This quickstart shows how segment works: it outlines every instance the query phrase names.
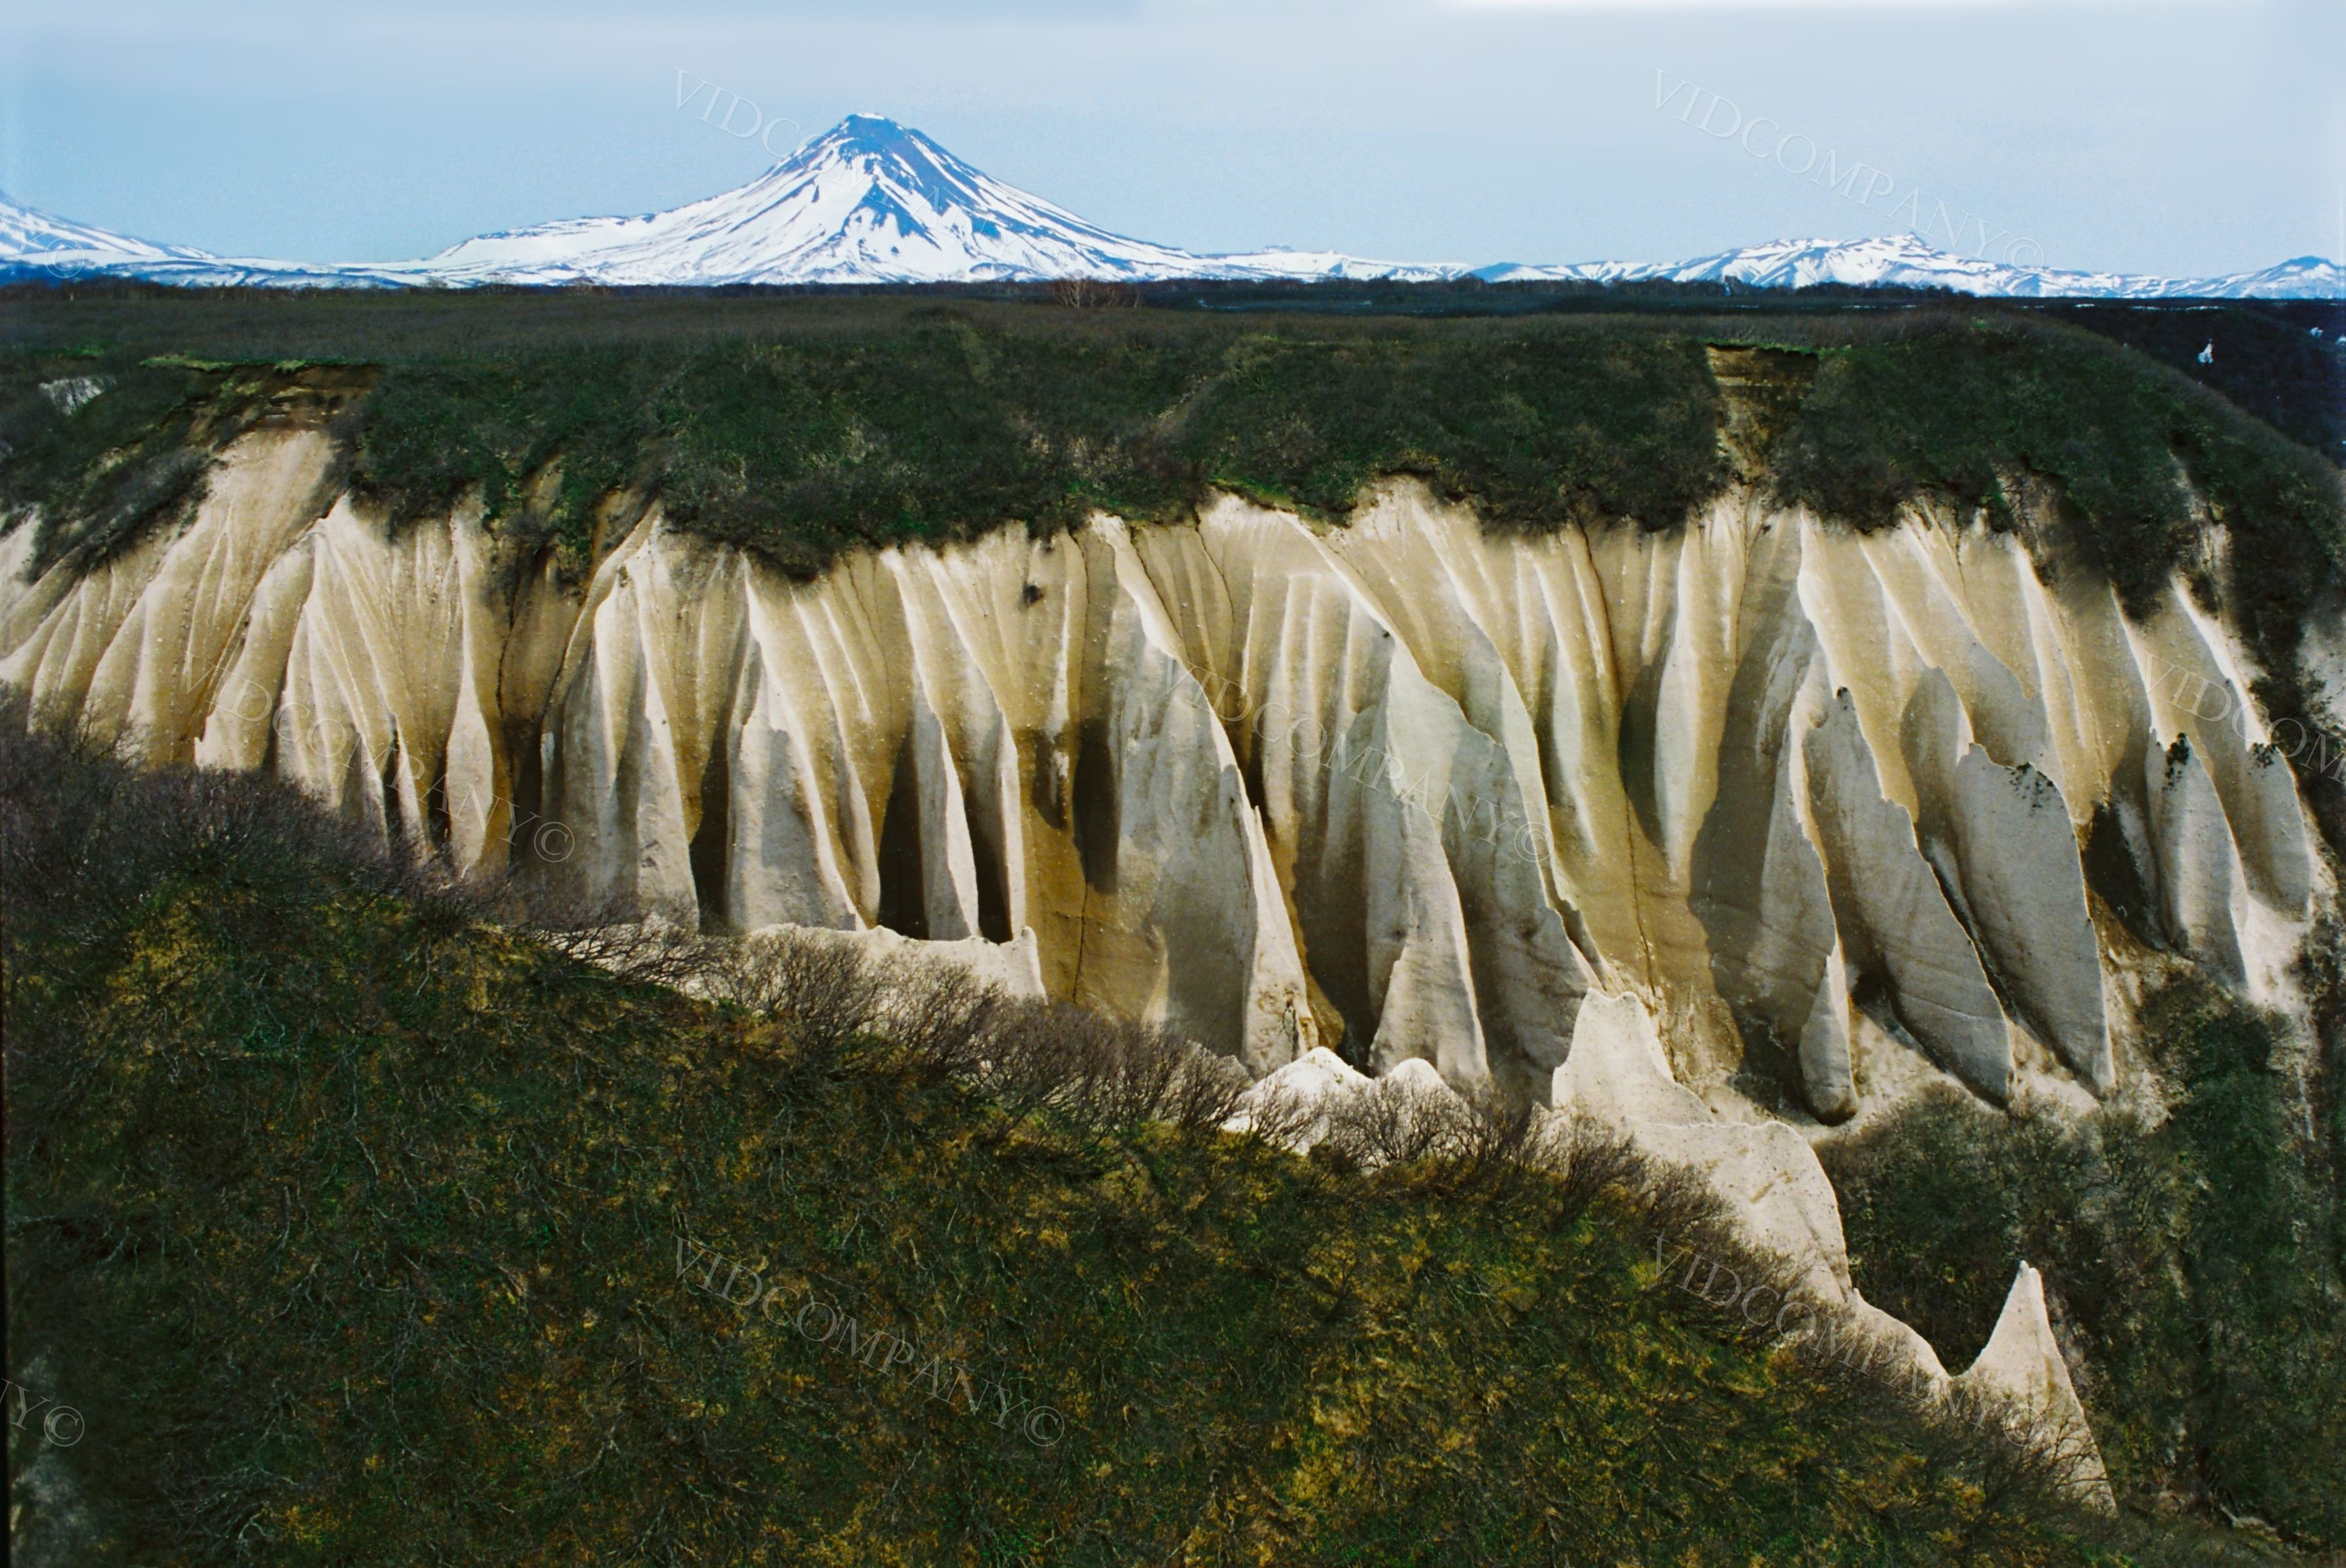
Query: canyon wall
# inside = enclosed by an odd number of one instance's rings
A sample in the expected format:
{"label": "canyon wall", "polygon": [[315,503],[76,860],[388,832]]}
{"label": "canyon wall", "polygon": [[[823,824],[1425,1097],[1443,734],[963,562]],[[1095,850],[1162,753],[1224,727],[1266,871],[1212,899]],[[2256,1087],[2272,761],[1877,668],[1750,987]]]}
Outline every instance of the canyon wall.
{"label": "canyon wall", "polygon": [[2247,696],[2254,674],[2221,617],[2177,585],[2137,617],[2046,529],[2022,536],[1915,513],[1864,535],[1730,491],[1681,531],[1568,527],[1539,537],[1496,536],[1408,482],[1384,486],[1337,529],[1223,496],[1186,526],[1130,525],[1107,515],[1052,539],[1005,528],[968,547],[857,553],[810,584],[643,515],[622,521],[586,581],[515,555],[473,506],[393,530],[334,489],[329,437],[285,428],[246,435],[220,460],[196,514],[102,563],[69,562],[27,580],[34,523],[0,535],[0,680],[139,759],[280,772],[350,817],[576,901],[736,931],[789,924],[1006,942],[1030,930],[1050,993],[1158,1020],[1265,1073],[1325,1044],[1380,1072],[1422,1058],[1449,1080],[1546,1100],[1586,993],[1637,993],[1654,1012],[1678,1081],[1721,1106],[1775,1095],[1828,1122],[1942,1073],[1998,1104],[2027,1086],[2081,1104],[2121,1084],[2136,982],[2167,952],[2198,961],[2248,994],[2280,997],[2303,924],[2330,891],[2289,771]]}

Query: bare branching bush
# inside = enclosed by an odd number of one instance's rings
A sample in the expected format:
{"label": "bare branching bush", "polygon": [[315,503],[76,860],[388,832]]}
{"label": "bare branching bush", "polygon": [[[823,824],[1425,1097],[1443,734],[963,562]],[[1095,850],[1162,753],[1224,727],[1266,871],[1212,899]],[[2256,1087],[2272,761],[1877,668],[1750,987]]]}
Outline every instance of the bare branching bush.
{"label": "bare branching bush", "polygon": [[2046,1492],[2084,1498],[2102,1474],[2099,1453],[2089,1431],[2071,1417],[2032,1407],[1999,1392],[1951,1384],[1929,1415],[1978,1440],[1974,1444],[1951,1443],[1951,1448],[1971,1448],[1984,1493],[2001,1502]]}
{"label": "bare branching bush", "polygon": [[801,1050],[821,1060],[835,1059],[859,1035],[872,1030],[881,1016],[884,1003],[879,976],[853,944],[798,933],[770,933],[731,944],[714,969],[709,984],[721,996],[780,1024]]}
{"label": "bare branching bush", "polygon": [[1168,1122],[1188,1133],[1211,1132],[1234,1115],[1247,1082],[1243,1069],[1158,1027],[1104,1015],[1069,1003],[1028,1002],[1002,1004],[991,1013],[979,1049],[975,1081],[1003,1104],[1022,1114],[1048,1109],[1096,1136],[1149,1121]]}
{"label": "bare branching bush", "polygon": [[1576,1217],[1607,1190],[1639,1190],[1652,1178],[1654,1169],[1620,1130],[1577,1113],[1552,1114],[1528,1127],[1524,1158],[1557,1177],[1564,1210]]}
{"label": "bare branching bush", "polygon": [[700,973],[699,989],[781,1024],[800,1048],[822,1060],[833,1059],[860,1037],[924,1080],[956,1080],[991,1095],[1018,1115],[1048,1110],[1097,1136],[1155,1120],[1197,1133],[1217,1129],[1234,1114],[1249,1081],[1242,1068],[1155,1027],[1107,1016],[1070,1003],[1014,999],[956,967],[909,959],[871,961],[849,942],[810,933],[773,933],[725,944]]}
{"label": "bare branching bush", "polygon": [[329,878],[423,901],[428,918],[460,922],[486,910],[491,891],[460,885],[441,867],[419,865],[365,827],[335,818],[273,779],[179,766],[135,772],[119,759],[132,746],[79,725],[50,725],[30,713],[20,694],[0,695],[0,879],[11,910],[74,930],[136,903],[161,881],[175,876],[217,876],[238,887],[308,891]]}
{"label": "bare branching bush", "polygon": [[1140,301],[1139,291],[1134,286],[1089,278],[1067,278],[1055,280],[1051,285],[1053,301],[1066,308],[1081,309],[1137,306]]}
{"label": "bare branching bush", "polygon": [[965,971],[939,965],[900,962],[886,966],[879,977],[883,987],[874,1025],[923,1075],[935,1079],[973,1077],[984,1057],[984,1044],[1005,1013],[1016,1004]]}
{"label": "bare branching bush", "polygon": [[1506,1186],[1540,1164],[1544,1152],[1535,1136],[1536,1108],[1526,1103],[1510,1102],[1488,1088],[1471,1087],[1464,1093],[1392,1076],[1331,1096],[1324,1105],[1325,1127],[1317,1147],[1323,1161],[1366,1171],[1408,1172],[1411,1182],[1446,1191],[1472,1186]]}
{"label": "bare branching bush", "polygon": [[1258,1143],[1283,1148],[1297,1148],[1314,1136],[1322,1118],[1321,1102],[1286,1085],[1265,1083],[1244,1093],[1236,1112],[1243,1112],[1245,1134]]}
{"label": "bare branching bush", "polygon": [[1472,1114],[1460,1097],[1385,1076],[1331,1099],[1327,1110],[1327,1127],[1321,1143],[1362,1168],[1413,1165],[1432,1156],[1449,1156],[1462,1142]]}
{"label": "bare branching bush", "polygon": [[536,939],[567,956],[606,970],[622,982],[685,987],[709,974],[723,957],[723,945],[657,916],[645,919],[630,901],[614,898],[599,900],[574,898],[538,900],[522,925]]}
{"label": "bare branching bush", "polygon": [[1250,1082],[1246,1070],[1236,1061],[1191,1047],[1183,1059],[1183,1068],[1159,1108],[1165,1119],[1189,1135],[1206,1135],[1219,1131],[1236,1115]]}

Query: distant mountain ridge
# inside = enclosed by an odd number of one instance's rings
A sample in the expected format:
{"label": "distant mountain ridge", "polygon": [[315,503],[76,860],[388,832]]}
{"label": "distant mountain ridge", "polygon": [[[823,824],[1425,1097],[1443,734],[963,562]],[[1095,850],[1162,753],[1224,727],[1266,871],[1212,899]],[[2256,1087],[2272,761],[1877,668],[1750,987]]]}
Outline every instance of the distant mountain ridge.
{"label": "distant mountain ridge", "polygon": [[2152,276],[2016,267],[1936,249],[1911,232],[1853,240],[1788,239],[1735,249],[1676,264],[1591,263],[1562,266],[1504,265],[1475,269],[1474,275],[1494,282],[1535,280],[1716,281],[1770,288],[1798,288],[1820,284],[1948,289],[1961,292],[1998,297],[2225,298],[2335,298],[2346,294],[2346,269],[2320,257],[2305,256],[2259,270],[2208,279],[2167,279]]}
{"label": "distant mountain ridge", "polygon": [[1197,278],[1249,280],[1344,279],[1731,282],[1772,289],[1821,284],[1932,288],[2000,297],[2218,298],[2346,298],[2346,268],[2310,255],[2253,272],[2190,280],[2015,267],[1937,250],[1910,233],[1853,240],[1784,239],[1677,263],[1432,265],[1362,260],[1333,252],[1279,249],[1210,256],[1116,234],[978,170],[920,132],[879,116],[852,115],[745,186],[664,212],[575,219],[474,237],[422,261],[320,265],[230,257],[128,238],[0,200],[0,279],[111,277],[206,286],[365,287],[536,285],[688,286],[1043,280],[1077,277],[1125,281]]}

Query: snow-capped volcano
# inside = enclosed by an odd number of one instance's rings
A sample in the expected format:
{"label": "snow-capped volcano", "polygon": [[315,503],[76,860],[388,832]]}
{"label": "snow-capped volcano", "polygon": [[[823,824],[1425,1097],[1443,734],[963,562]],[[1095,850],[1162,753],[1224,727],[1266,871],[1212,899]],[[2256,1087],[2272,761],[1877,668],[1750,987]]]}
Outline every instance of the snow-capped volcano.
{"label": "snow-capped volcano", "polygon": [[1346,257],[1268,252],[1248,257],[1208,257],[1109,232],[1056,206],[984,174],[917,131],[883,117],[854,114],[745,187],[679,209],[637,218],[575,220],[478,238],[437,255],[423,265],[449,282],[597,282],[613,284],[882,283],[1086,278],[1126,280],[1201,276],[1253,278],[1350,275],[1438,277],[1455,270],[1355,261]]}
{"label": "snow-capped volcano", "polygon": [[430,270],[452,281],[549,282],[588,280],[615,284],[858,283],[1084,277],[1137,279],[1194,274],[1200,258],[1178,249],[1115,235],[1042,199],[992,178],[923,135],[882,117],[855,114],[745,187],[671,210],[636,218],[573,220],[471,239],[431,259]]}
{"label": "snow-capped volcano", "polygon": [[1853,240],[1786,239],[1677,263],[1419,265],[1365,260],[1330,251],[1275,249],[1210,256],[1115,234],[977,169],[919,132],[878,116],[852,115],[746,186],[662,213],[564,221],[474,238],[422,261],[338,265],[231,259],[125,238],[0,201],[0,276],[110,276],[189,284],[360,286],[599,283],[615,285],[874,284],[1066,279],[1408,280],[1724,281],[1775,289],[1822,283],[1948,289],[1981,296],[2142,298],[2346,298],[2346,272],[2336,263],[2308,256],[2255,272],[2192,280],[2020,267],[1936,250],[1912,233]]}

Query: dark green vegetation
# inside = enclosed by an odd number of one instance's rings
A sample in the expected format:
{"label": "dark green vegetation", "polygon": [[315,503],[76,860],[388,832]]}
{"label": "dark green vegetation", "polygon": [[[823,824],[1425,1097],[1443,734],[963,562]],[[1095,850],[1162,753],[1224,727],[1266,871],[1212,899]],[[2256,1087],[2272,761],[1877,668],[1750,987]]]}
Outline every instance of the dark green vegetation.
{"label": "dark green vegetation", "polygon": [[[1333,518],[1378,474],[1410,472],[1517,526],[1625,515],[1673,524],[1725,481],[1715,434],[1720,411],[1698,341],[1628,336],[1559,341],[1553,331],[1494,333],[1403,324],[1298,332],[1194,319],[914,305],[811,303],[758,340],[563,347],[494,355],[435,352],[395,358],[342,420],[354,485],[398,519],[445,509],[477,486],[494,518],[555,541],[574,568],[588,562],[598,504],[624,491],[659,498],[678,523],[811,575],[855,545],[967,538],[1009,522],[1054,532],[1102,507],[1137,518],[1173,518],[1218,486]],[[137,387],[140,410],[179,407],[184,373],[107,352],[87,360],[21,354],[9,366],[6,405],[95,470],[113,446],[95,430],[86,441],[36,388],[66,371],[108,375],[121,398]],[[77,517],[85,508],[46,460],[14,482],[0,464],[0,502],[56,498]]]}
{"label": "dark green vegetation", "polygon": [[1159,520],[1182,514],[1215,485],[1333,517],[1378,473],[1421,472],[1451,496],[1474,496],[1504,521],[1633,514],[1673,522],[1720,484],[1716,401],[1698,343],[1614,341],[1565,345],[1523,337],[1474,343],[1378,334],[1296,337],[1272,332],[1005,331],[938,313],[848,342],[772,342],[689,351],[579,351],[485,365],[394,365],[351,420],[356,484],[398,515],[441,510],[474,484],[502,513],[529,476],[559,461],[561,494],[549,511],[556,530],[581,543],[596,500],[634,484],[659,495],[678,523],[811,575],[854,544],[966,538],[1014,520],[1047,533],[1076,524],[1093,508]]}
{"label": "dark green vegetation", "polygon": [[[42,570],[78,545],[94,565],[156,520],[174,514],[201,492],[206,453],[241,426],[252,381],[227,371],[171,364],[135,367],[128,376],[106,372],[107,356],[45,356],[36,364],[17,361],[0,393],[0,504],[15,512],[40,504],[46,514],[33,565]],[[66,412],[85,378],[98,378],[107,390]]]}
{"label": "dark green vegetation", "polygon": [[[2112,1480],[2122,1495],[2258,1517],[2305,1544],[2346,1542],[2346,1283],[2338,1269],[2346,1210],[2324,1150],[2341,1147],[2337,1106],[2309,1105],[2304,1083],[2276,1057],[2277,1026],[2199,981],[2182,981],[2157,994],[2146,1009],[2143,1048],[2171,1100],[2168,1116],[2155,1126],[2132,1109],[2106,1108],[2074,1125],[2050,1115],[2001,1116],[1951,1091],[1910,1105],[1851,1141],[1821,1151],[1840,1196],[1857,1281],[1868,1298],[1912,1323],[1954,1367],[1986,1341],[2014,1267],[2025,1258],[2043,1270]],[[2330,995],[2341,974],[2313,975]]]}
{"label": "dark green vegetation", "polygon": [[[2346,461],[2346,301],[2310,301],[2126,304],[2078,301],[2044,311],[2140,351],[2220,394],[2298,443],[2336,462]],[[2203,365],[2198,355],[2211,347],[2213,358]]]}
{"label": "dark green vegetation", "polygon": [[154,526],[180,515],[204,493],[209,455],[257,424],[316,419],[371,384],[367,372],[291,365],[232,364],[171,354],[153,356],[93,348],[50,353],[11,355],[0,361],[0,511],[17,515],[37,504],[42,516],[32,564],[39,571],[72,553],[87,566],[99,565]]}
{"label": "dark green vegetation", "polygon": [[[342,423],[354,483],[398,517],[442,509],[477,485],[493,517],[586,564],[600,504],[660,500],[680,524],[811,573],[853,544],[960,538],[1015,521],[1050,531],[1099,506],[1137,518],[1178,516],[1217,486],[1337,518],[1376,475],[1415,473],[1508,529],[1616,517],[1670,528],[1727,480],[1717,435],[1726,412],[1704,344],[1772,344],[1816,353],[1817,370],[1771,463],[1779,493],[1866,527],[1923,494],[2012,514],[2012,490],[2043,489],[2080,523],[2089,555],[2133,593],[2189,559],[2197,526],[2186,477],[2247,544],[2254,622],[2289,622],[2334,581],[2346,537],[2332,467],[2179,372],[2059,322],[2064,311],[1893,296],[1823,300],[1704,291],[1475,287],[1153,291],[1165,309],[1076,311],[975,290],[891,294],[212,297],[126,290],[15,293],[0,385],[12,453],[0,465],[0,505],[47,501],[70,532],[120,533],[125,512],[109,499],[125,440],[185,444],[203,402],[251,396],[250,380],[155,358],[199,353],[260,372],[291,358],[352,366]],[[2243,307],[2227,386],[2259,387],[2256,366],[2280,365],[2296,386],[2331,362],[2298,341],[2281,307]],[[68,418],[34,389],[58,376],[109,375],[115,389]],[[2096,330],[2168,321],[2127,307],[2095,307]]]}
{"label": "dark green vegetation", "polygon": [[[1563,1168],[1433,1158],[1370,1176],[1250,1142],[978,1095],[926,1054],[823,1026],[841,1013],[801,987],[775,1023],[594,971],[412,885],[267,782],[217,775],[135,775],[16,737],[0,748],[8,951],[8,1376],[84,1415],[80,1442],[47,1450],[34,1423],[10,1434],[16,1561],[82,1563],[582,1562],[837,1563],[2111,1563],[2268,1560],[2236,1538],[2077,1516],[2011,1452],[1924,1425],[1882,1392],[1758,1342],[1658,1273],[1656,1229],[1723,1254],[1698,1202],[1645,1186],[1633,1161],[1590,1141]],[[694,1291],[675,1263],[685,1233],[1064,1413],[1066,1437],[1044,1448]]]}
{"label": "dark green vegetation", "polygon": [[[2151,1541],[2069,1518],[2005,1460],[1964,1450],[1863,1389],[1815,1376],[1652,1281],[1652,1201],[1631,1182],[1422,1166],[1373,1177],[1159,1128],[1087,1126],[976,1095],[879,1039],[842,1045],[592,972],[411,886],[257,783],[126,776],[16,743],[5,759],[10,1377],[85,1413],[89,1435],[67,1452],[12,1431],[14,1480],[50,1561],[766,1560],[775,1562],[2084,1562],[2118,1538],[2139,1562],[2221,1560],[2243,1537]],[[2013,519],[2018,495],[2056,500],[2082,563],[2135,593],[2197,557],[2190,487],[2233,532],[2231,590],[2270,676],[2267,712],[2297,713],[2294,628],[2339,583],[2337,473],[2178,370],[2013,307],[1867,304],[1857,313],[1670,300],[1664,311],[1357,320],[1270,310],[1073,311],[980,297],[161,299],[123,293],[13,303],[0,376],[0,508],[44,507],[38,557],[100,559],[189,503],[210,450],[258,421],[335,421],[352,480],[399,519],[479,490],[497,525],[582,567],[623,518],[657,494],[678,522],[810,572],[851,545],[1064,525],[1090,506],[1165,517],[1220,485],[1334,517],[1374,474],[1413,472],[1515,529],[1605,516],[1667,528],[1726,479],[1709,345],[1765,345],[1767,476],[1781,494],[1865,528],[1923,494]],[[2149,1042],[2177,1108],[2156,1127],[2109,1110],[2078,1126],[1928,1101],[1833,1155],[1862,1286],[1964,1364],[1984,1339],[2020,1257],[2046,1269],[2112,1473],[2131,1505],[2258,1515],[2304,1543],[2340,1538],[2341,1176],[2346,983],[2314,985],[2331,1061],[2301,1092],[2263,1023],[2194,990],[2164,998]],[[823,1293],[1069,1416],[1070,1439],[1041,1451],[692,1296],[672,1267],[678,1231]],[[2308,779],[2332,845],[2346,843],[2346,791]],[[46,386],[88,375],[106,390],[68,414]]]}
{"label": "dark green vegetation", "polygon": [[2216,522],[2234,528],[2242,546],[2234,553],[2233,610],[2259,647],[2292,646],[2306,606],[2336,590],[2346,558],[2346,528],[2334,467],[2179,376],[2106,342],[1982,321],[1893,344],[1862,344],[1824,355],[1806,400],[1771,455],[1777,490],[1825,514],[1867,527],[1909,495],[1942,495],[2008,524],[2027,485],[2045,483],[2097,566],[2132,603],[2148,599],[2178,565],[2197,565],[2204,522],[2190,503],[2195,489]]}

